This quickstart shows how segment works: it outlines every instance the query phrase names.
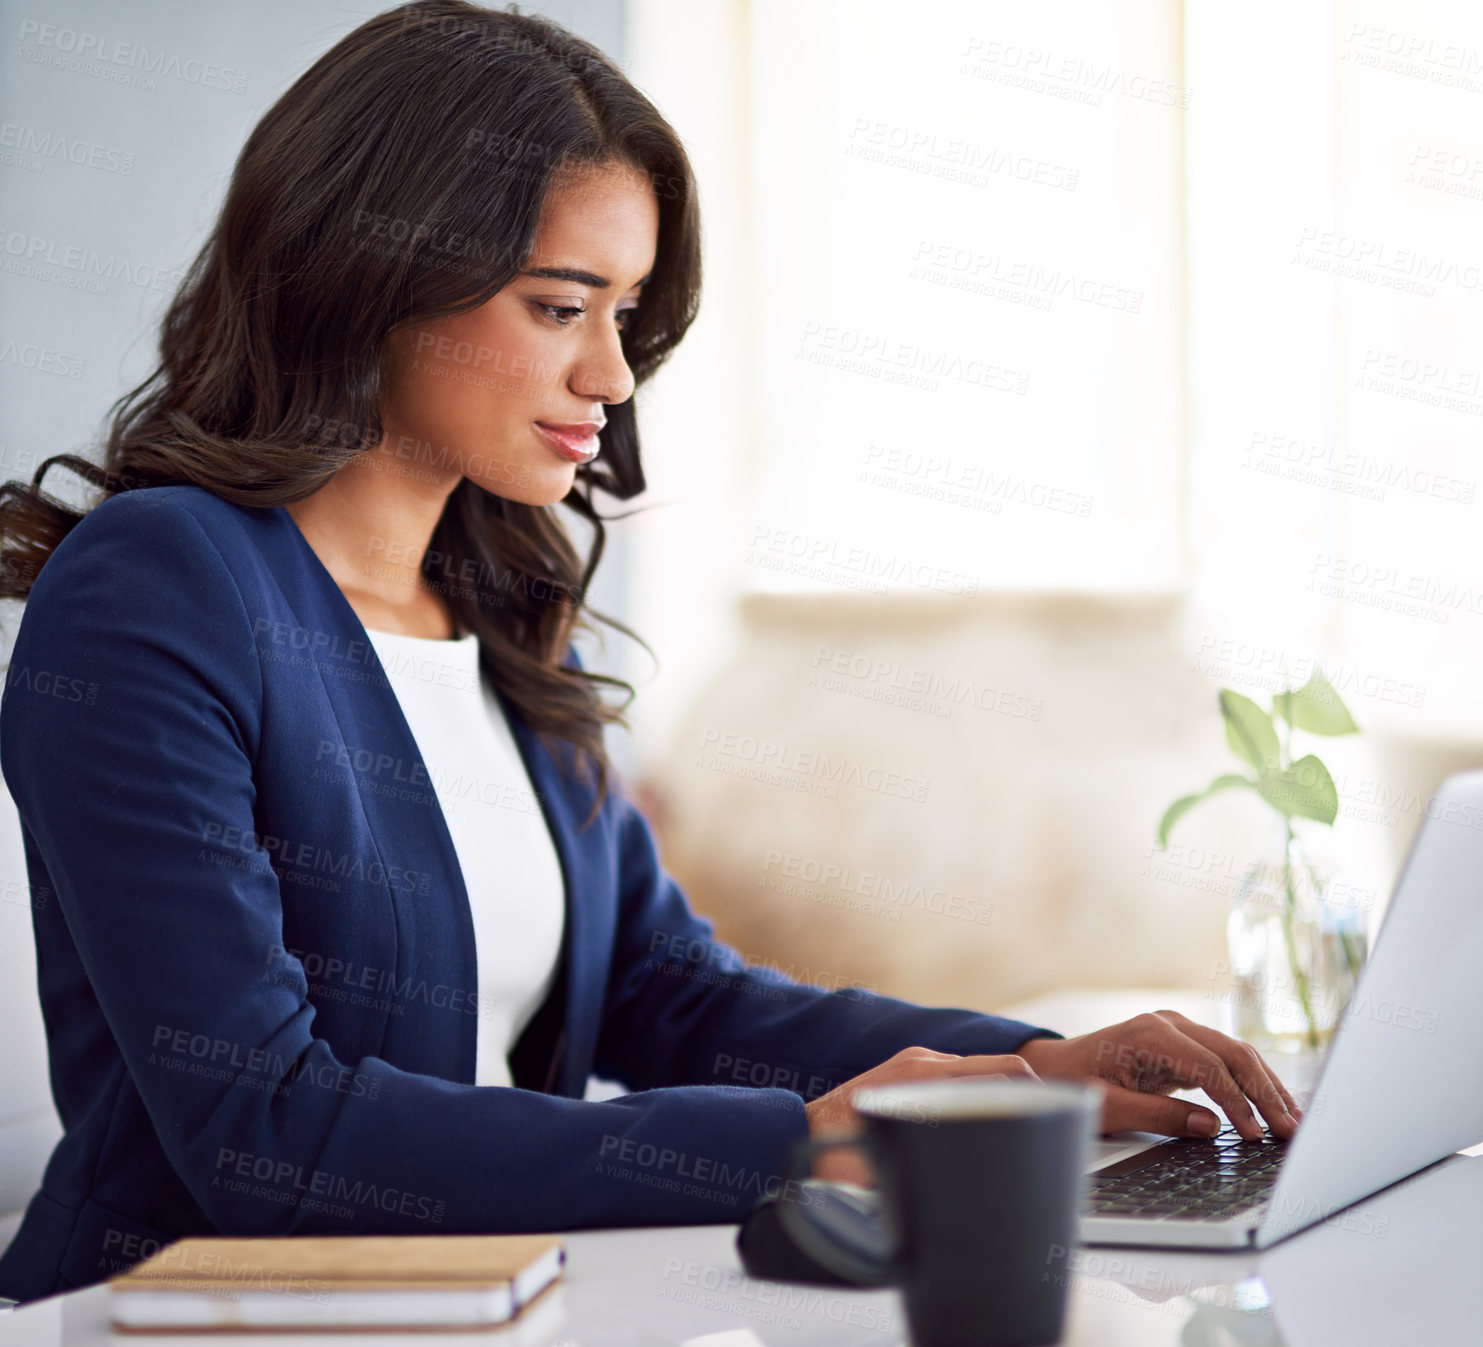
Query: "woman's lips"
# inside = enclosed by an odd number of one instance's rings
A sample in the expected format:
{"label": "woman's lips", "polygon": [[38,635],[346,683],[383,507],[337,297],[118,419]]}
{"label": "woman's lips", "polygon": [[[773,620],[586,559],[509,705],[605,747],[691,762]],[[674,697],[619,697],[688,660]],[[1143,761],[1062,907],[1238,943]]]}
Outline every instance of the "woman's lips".
{"label": "woman's lips", "polygon": [[598,427],[590,424],[574,425],[564,425],[537,422],[533,423],[538,433],[566,460],[580,464],[589,462],[597,456],[600,447],[597,433]]}

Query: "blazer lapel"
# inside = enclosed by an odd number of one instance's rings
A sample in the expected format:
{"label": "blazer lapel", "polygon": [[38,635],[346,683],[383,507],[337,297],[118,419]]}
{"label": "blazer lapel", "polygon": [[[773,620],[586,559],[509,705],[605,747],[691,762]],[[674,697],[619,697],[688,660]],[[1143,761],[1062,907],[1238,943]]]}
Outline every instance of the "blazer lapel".
{"label": "blazer lapel", "polygon": [[447,1077],[467,1084],[474,1081],[478,1016],[446,1008],[455,994],[460,1005],[477,992],[477,967],[471,911],[463,875],[441,805],[406,718],[359,617],[283,506],[266,511],[277,520],[273,561],[280,585],[309,641],[349,761],[357,793],[385,874],[395,873],[394,867],[435,877],[427,893],[408,892],[386,881],[395,917],[397,938],[396,984],[436,990],[408,1000],[406,1013],[388,1015],[381,1053],[396,1063],[438,1063]]}
{"label": "blazer lapel", "polygon": [[602,816],[584,833],[578,830],[591,805],[580,785],[564,775],[531,728],[500,691],[496,690],[539,802],[561,864],[565,887],[567,928],[564,939],[565,1023],[552,1051],[559,1059],[552,1092],[578,1098],[584,1094],[600,1024],[616,920],[616,899],[609,901],[616,888],[610,845]]}

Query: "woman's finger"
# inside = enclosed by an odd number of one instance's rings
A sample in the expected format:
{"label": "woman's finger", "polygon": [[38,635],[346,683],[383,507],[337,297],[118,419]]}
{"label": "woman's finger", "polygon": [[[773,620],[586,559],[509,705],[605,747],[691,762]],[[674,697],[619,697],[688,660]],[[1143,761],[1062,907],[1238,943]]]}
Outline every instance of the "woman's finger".
{"label": "woman's finger", "polygon": [[[1295,1101],[1279,1077],[1257,1050],[1246,1043],[1207,1026],[1190,1020],[1176,1011],[1159,1012],[1171,1019],[1181,1031],[1217,1052],[1238,1077],[1244,1073],[1255,1073],[1259,1068],[1272,1098],[1286,1111],[1294,1117],[1301,1116]],[[1258,1089],[1262,1087],[1258,1077]]]}
{"label": "woman's finger", "polygon": [[1102,1132],[1145,1131],[1180,1137],[1210,1137],[1220,1130],[1221,1123],[1219,1116],[1206,1107],[1163,1095],[1145,1093],[1110,1083],[1106,1088],[1102,1116]]}
{"label": "woman's finger", "polygon": [[1221,1058],[1246,1096],[1255,1102],[1274,1134],[1287,1138],[1295,1131],[1298,1120],[1293,1100],[1285,1087],[1258,1052],[1248,1044],[1231,1038],[1207,1027],[1191,1023],[1183,1032],[1215,1053]]}
{"label": "woman's finger", "polygon": [[1158,1018],[1159,1027],[1152,1035],[1150,1050],[1156,1053],[1158,1069],[1163,1078],[1183,1086],[1202,1088],[1222,1109],[1244,1139],[1255,1139],[1261,1136],[1263,1129],[1252,1110],[1242,1089],[1220,1055],[1166,1020]]}

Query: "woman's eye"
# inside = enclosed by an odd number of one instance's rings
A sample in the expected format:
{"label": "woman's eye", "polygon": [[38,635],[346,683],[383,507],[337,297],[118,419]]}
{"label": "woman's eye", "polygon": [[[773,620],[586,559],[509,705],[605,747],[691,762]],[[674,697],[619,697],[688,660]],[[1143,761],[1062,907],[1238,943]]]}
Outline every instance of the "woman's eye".
{"label": "woman's eye", "polygon": [[582,307],[560,306],[541,303],[537,306],[561,326],[569,325],[571,319],[561,315],[579,315],[585,311]]}
{"label": "woman's eye", "polygon": [[[583,307],[554,305],[538,302],[536,306],[561,327],[570,325],[573,316],[581,315],[587,311]],[[615,322],[620,331],[626,330],[632,321],[631,315],[635,312],[637,305],[615,311]]]}

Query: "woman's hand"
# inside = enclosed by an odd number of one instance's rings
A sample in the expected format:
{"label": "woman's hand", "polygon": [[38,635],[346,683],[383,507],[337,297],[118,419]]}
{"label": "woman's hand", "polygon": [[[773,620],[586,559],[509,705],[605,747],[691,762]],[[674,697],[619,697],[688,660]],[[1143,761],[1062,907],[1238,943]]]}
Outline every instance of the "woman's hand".
{"label": "woman's hand", "polygon": [[1256,1051],[1248,1045],[1169,1010],[1147,1013],[1110,1027],[1065,1040],[1031,1039],[1016,1051],[1043,1078],[1105,1082],[1101,1131],[1143,1130],[1181,1137],[1212,1136],[1222,1124],[1213,1110],[1166,1096],[1177,1088],[1202,1087],[1224,1111],[1243,1137],[1254,1140],[1263,1130],[1247,1100],[1254,1102],[1275,1136],[1289,1138],[1302,1116],[1285,1087]]}
{"label": "woman's hand", "polygon": [[[960,1077],[1036,1079],[1036,1072],[1018,1055],[986,1055],[964,1056],[935,1052],[925,1048],[911,1047],[805,1105],[811,1140],[820,1140],[855,1130],[859,1118],[850,1101],[855,1091],[865,1088]],[[868,1186],[874,1182],[869,1167],[857,1148],[825,1151],[814,1158],[813,1173],[819,1178]]]}

